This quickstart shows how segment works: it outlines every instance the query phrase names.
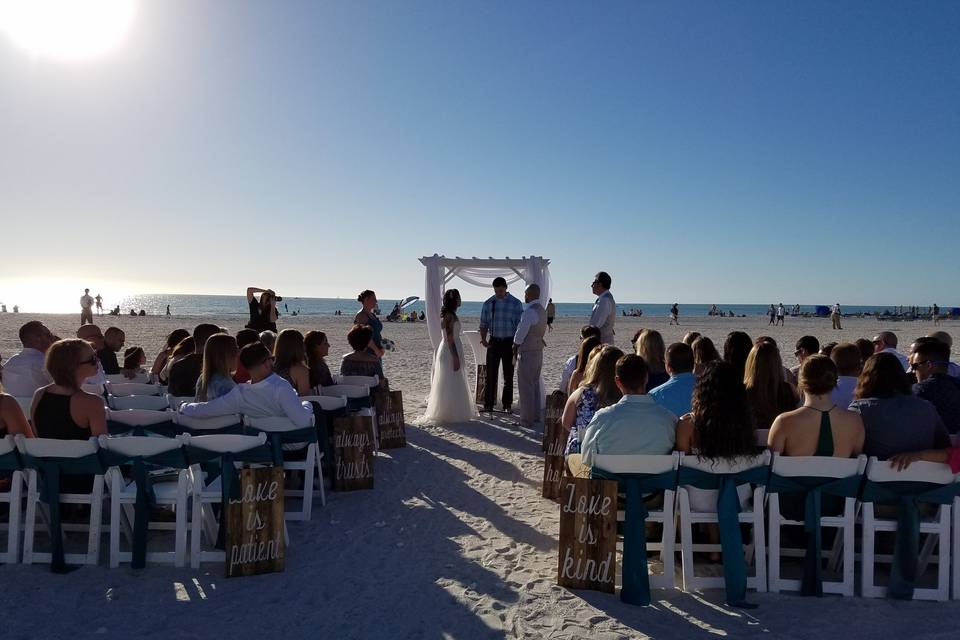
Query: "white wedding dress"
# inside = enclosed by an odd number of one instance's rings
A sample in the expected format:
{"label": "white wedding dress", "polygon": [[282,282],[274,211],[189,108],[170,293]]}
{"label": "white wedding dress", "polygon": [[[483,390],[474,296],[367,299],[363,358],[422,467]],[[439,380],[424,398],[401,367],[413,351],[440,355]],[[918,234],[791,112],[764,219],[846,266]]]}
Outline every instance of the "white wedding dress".
{"label": "white wedding dress", "polygon": [[415,422],[421,425],[447,425],[460,422],[467,422],[479,415],[472,398],[466,373],[466,363],[461,338],[460,322],[456,320],[453,327],[457,352],[460,356],[460,371],[453,371],[453,355],[446,339],[443,340],[435,356],[431,388],[427,403],[426,413]]}

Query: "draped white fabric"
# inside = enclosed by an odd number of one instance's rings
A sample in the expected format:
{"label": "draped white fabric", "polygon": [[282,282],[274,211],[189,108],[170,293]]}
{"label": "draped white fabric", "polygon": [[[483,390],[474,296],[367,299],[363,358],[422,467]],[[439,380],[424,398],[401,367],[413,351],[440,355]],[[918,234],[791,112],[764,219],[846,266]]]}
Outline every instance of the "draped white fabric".
{"label": "draped white fabric", "polygon": [[424,298],[426,319],[428,326],[428,331],[435,353],[442,339],[440,313],[444,288],[442,268],[440,265],[441,257],[436,255],[422,258],[421,262],[425,267],[425,293]]}

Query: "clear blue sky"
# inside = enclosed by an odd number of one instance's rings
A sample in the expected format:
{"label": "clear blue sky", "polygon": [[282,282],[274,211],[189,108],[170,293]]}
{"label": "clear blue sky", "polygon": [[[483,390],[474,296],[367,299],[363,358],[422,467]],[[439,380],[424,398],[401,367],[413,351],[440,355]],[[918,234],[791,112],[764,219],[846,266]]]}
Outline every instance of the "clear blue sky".
{"label": "clear blue sky", "polygon": [[141,3],[123,46],[95,60],[67,63],[32,57],[0,36],[0,215],[3,227],[0,290],[31,277],[87,282],[105,292],[113,281],[142,292],[239,293],[249,283],[300,296],[349,296],[369,286],[388,299],[423,290],[422,255],[497,256],[543,255],[552,258],[556,300],[589,301],[591,274],[602,268],[612,273],[616,296],[623,301],[859,303],[956,304],[960,208],[960,2],[948,2],[371,2],[170,0]]}

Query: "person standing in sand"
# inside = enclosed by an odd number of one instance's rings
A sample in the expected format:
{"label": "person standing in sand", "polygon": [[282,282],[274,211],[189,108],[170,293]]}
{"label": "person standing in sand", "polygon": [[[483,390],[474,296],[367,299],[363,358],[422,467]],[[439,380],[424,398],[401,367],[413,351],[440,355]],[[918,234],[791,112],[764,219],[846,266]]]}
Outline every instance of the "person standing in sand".
{"label": "person standing in sand", "polygon": [[839,303],[836,303],[831,310],[831,314],[832,328],[838,330],[842,330],[841,321],[842,315]]}
{"label": "person standing in sand", "polygon": [[785,314],[785,309],[782,301],[778,306],[776,312],[776,326],[784,326]]}
{"label": "person standing in sand", "polygon": [[589,324],[600,329],[600,335],[602,343],[613,345],[615,341],[614,325],[616,316],[616,304],[610,289],[612,281],[608,273],[601,271],[596,274],[592,283],[592,292],[598,296],[592,311]]}
{"label": "person standing in sand", "polygon": [[496,277],[492,283],[494,294],[484,302],[481,311],[479,329],[482,344],[486,349],[486,366],[485,395],[483,402],[485,412],[492,412],[495,406],[498,373],[502,363],[504,381],[502,400],[503,410],[507,413],[511,412],[513,400],[514,367],[513,358],[513,338],[518,326],[523,309],[519,300],[507,292],[507,283],[503,277]]}
{"label": "person standing in sand", "polygon": [[96,306],[97,314],[98,316],[102,315],[102,309],[103,311],[102,302],[102,298],[100,294],[99,294],[94,298]]}
{"label": "person standing in sand", "polygon": [[82,327],[85,324],[93,324],[93,317],[92,308],[94,304],[94,299],[89,294],[89,290],[88,288],[84,290],[84,294],[80,299],[81,310],[80,323]]}
{"label": "person standing in sand", "polygon": [[679,312],[678,303],[674,303],[671,308],[670,313],[670,320],[669,325],[675,325],[679,326],[679,319],[678,321]]}
{"label": "person standing in sand", "polygon": [[542,411],[542,397],[540,391],[540,381],[542,370],[544,342],[543,338],[547,330],[546,311],[539,303],[540,287],[536,284],[530,284],[525,288],[524,296],[526,305],[520,319],[513,341],[513,349],[518,358],[517,373],[521,424],[527,428],[543,424]]}
{"label": "person standing in sand", "polygon": [[441,311],[442,340],[435,355],[432,381],[425,414],[415,422],[419,425],[444,425],[469,421],[477,416],[467,380],[464,364],[460,322],[456,312],[462,302],[458,289],[450,289],[444,293]]}

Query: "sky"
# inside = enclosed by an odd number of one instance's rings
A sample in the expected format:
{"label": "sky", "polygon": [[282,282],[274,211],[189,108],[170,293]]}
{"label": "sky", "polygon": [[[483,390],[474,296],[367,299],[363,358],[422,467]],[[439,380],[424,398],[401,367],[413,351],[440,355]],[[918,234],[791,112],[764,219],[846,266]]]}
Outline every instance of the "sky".
{"label": "sky", "polygon": [[593,273],[608,270],[618,300],[639,302],[728,303],[960,304],[956,262],[960,221],[960,2],[744,2],[402,1],[110,0],[135,3],[131,25],[120,43],[97,57],[63,61],[28,50],[0,26],[0,298],[10,305],[18,295],[77,296],[84,285],[105,292],[242,294],[247,285],[271,287],[288,296],[345,297],[370,287],[385,300],[423,291],[422,255],[518,257],[537,254],[551,259],[555,301],[589,301]]}

